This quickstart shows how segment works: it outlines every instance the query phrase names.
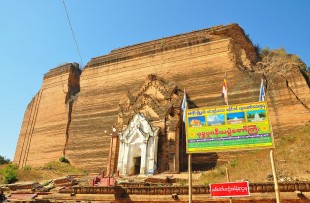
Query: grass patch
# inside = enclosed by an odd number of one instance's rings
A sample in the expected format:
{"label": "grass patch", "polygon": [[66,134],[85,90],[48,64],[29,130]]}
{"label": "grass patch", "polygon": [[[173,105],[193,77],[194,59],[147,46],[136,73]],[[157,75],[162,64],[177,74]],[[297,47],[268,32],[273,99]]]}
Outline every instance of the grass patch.
{"label": "grass patch", "polygon": [[231,168],[232,167],[236,167],[238,165],[238,161],[235,159],[233,159],[230,163]]}
{"label": "grass patch", "polygon": [[58,161],[53,161],[47,163],[40,167],[25,166],[23,169],[19,169],[16,165],[9,164],[5,165],[1,165],[0,170],[0,183],[12,183],[17,181],[42,181],[68,175],[86,175],[87,173],[85,170],[76,168],[73,166],[67,163],[63,163]]}
{"label": "grass patch", "polygon": [[213,169],[213,170],[202,172],[199,178],[198,179],[198,184],[207,185],[211,184],[209,183],[222,182],[227,182],[226,177],[226,169],[225,165],[221,165],[223,166],[218,166]]}
{"label": "grass patch", "polygon": [[63,163],[70,163],[70,161],[66,158],[63,156],[59,158],[59,161]]}

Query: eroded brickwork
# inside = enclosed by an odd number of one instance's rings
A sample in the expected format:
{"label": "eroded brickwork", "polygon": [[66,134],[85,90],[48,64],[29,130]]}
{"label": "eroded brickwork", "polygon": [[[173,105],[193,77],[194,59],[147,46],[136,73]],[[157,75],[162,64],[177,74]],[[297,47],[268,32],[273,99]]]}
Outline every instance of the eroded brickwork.
{"label": "eroded brickwork", "polygon": [[[147,91],[142,91],[147,78],[152,75],[165,83],[164,87],[177,87],[182,93],[185,88],[189,101],[189,108],[224,105],[221,93],[224,74],[227,74],[229,104],[254,102],[258,100],[260,80],[264,76],[267,90],[267,97],[273,128],[275,132],[301,125],[310,120],[309,106],[310,106],[309,87],[298,66],[291,66],[287,71],[281,72],[284,66],[275,66],[274,76],[256,65],[257,55],[252,44],[243,31],[236,23],[192,32],[117,49],[106,55],[94,58],[89,62],[81,75],[79,83],[79,93],[68,99],[68,83],[69,71],[55,70],[46,75],[41,90],[30,103],[26,111],[15,155],[14,162],[19,163],[27,153],[27,162],[22,161],[23,165],[39,165],[58,157],[65,153],[73,165],[95,171],[106,170],[108,163],[111,130],[113,125],[119,124],[121,114],[122,125],[126,125],[131,115],[131,111],[122,111],[126,105],[133,107],[142,103],[133,100],[141,101],[145,100],[148,106],[132,108],[133,112],[140,111],[154,112],[158,117],[150,117],[162,130],[162,160],[168,160],[163,166],[162,171],[170,170],[169,160],[179,159],[180,163],[179,167],[186,167],[187,158],[184,153],[183,128],[179,121],[180,113],[180,102],[157,105],[150,95],[156,96],[156,87]],[[234,152],[220,157],[216,154],[198,155],[193,156],[193,166],[197,169],[212,168],[218,161],[229,158]],[[172,89],[168,89],[169,97],[164,94],[163,101],[174,98]],[[182,94],[175,93],[179,102],[182,98]],[[117,151],[117,143],[114,147],[114,158]],[[178,142],[180,147],[175,148],[174,141]],[[68,125],[68,115],[70,115],[70,125]],[[275,133],[276,138],[282,135]]]}

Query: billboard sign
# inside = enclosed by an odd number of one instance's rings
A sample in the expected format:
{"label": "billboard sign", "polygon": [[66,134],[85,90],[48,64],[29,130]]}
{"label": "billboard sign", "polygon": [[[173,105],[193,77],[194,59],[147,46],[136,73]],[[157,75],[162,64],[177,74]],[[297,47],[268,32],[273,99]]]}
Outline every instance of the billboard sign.
{"label": "billboard sign", "polygon": [[221,151],[242,150],[246,149],[267,148],[273,148],[274,144],[272,132],[269,119],[267,104],[266,102],[252,102],[254,103],[231,105],[216,107],[193,109],[186,109],[186,120],[187,153],[201,153]]}
{"label": "billboard sign", "polygon": [[235,197],[246,196],[250,196],[249,185],[247,181],[243,182],[230,182],[226,183],[210,184],[210,193],[212,197]]}

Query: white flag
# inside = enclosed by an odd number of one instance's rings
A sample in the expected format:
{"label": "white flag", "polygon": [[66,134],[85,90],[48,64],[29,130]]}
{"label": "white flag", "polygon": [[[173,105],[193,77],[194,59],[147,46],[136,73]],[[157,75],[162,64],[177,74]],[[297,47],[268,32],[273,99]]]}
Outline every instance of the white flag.
{"label": "white flag", "polygon": [[186,93],[184,89],[184,95],[183,100],[181,106],[181,107],[183,111],[183,122],[185,122],[186,118],[186,112],[187,106]]}
{"label": "white flag", "polygon": [[265,90],[263,82],[263,79],[261,79],[260,93],[259,97],[259,101],[265,101]]}

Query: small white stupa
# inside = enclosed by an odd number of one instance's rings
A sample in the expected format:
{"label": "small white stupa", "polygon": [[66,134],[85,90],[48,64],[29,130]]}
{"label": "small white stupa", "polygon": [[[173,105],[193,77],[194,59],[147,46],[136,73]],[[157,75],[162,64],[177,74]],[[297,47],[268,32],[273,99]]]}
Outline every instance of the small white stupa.
{"label": "small white stupa", "polygon": [[254,118],[252,121],[253,122],[258,122],[264,120],[261,118],[260,117],[258,114],[259,113],[255,113]]}

